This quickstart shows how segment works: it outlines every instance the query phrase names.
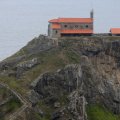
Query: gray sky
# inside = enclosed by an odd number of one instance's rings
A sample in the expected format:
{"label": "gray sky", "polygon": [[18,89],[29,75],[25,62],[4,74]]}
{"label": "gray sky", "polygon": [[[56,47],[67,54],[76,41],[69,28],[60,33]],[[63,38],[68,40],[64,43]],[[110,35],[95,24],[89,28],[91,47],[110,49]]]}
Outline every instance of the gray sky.
{"label": "gray sky", "polygon": [[90,10],[94,7],[95,15],[95,19],[94,28],[95,32],[109,32],[110,27],[120,27],[120,13],[119,15],[120,9],[120,0],[0,0],[0,60],[12,54],[18,50],[34,37],[39,35],[40,34],[46,34],[47,30],[48,20],[53,18],[62,17],[89,17]]}

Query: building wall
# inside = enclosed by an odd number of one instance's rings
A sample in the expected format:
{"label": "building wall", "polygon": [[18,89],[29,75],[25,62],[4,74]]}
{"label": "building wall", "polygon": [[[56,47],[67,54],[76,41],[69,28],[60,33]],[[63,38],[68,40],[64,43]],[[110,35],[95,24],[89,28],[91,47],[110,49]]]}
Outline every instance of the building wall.
{"label": "building wall", "polygon": [[62,27],[60,28],[65,29],[93,29],[93,23],[61,23],[61,24]]}
{"label": "building wall", "polygon": [[57,38],[61,36],[60,31],[59,29],[52,29],[52,23],[49,23],[48,28],[48,36],[53,38]]}
{"label": "building wall", "polygon": [[120,34],[113,34],[111,33],[112,36],[120,36]]}
{"label": "building wall", "polygon": [[49,23],[48,28],[48,36],[52,37],[52,32],[51,25],[53,24]]}
{"label": "building wall", "polygon": [[93,23],[61,23],[61,29],[53,29],[51,27],[52,23],[50,23],[48,27],[48,35],[53,38],[57,38],[62,36],[61,35],[60,30],[62,30],[67,29],[65,30],[70,29],[79,29],[77,30],[82,29],[89,29],[93,30]]}
{"label": "building wall", "polygon": [[53,29],[52,32],[52,36],[53,38],[56,37],[54,38],[58,37],[56,38],[61,37],[60,30],[58,29]]}

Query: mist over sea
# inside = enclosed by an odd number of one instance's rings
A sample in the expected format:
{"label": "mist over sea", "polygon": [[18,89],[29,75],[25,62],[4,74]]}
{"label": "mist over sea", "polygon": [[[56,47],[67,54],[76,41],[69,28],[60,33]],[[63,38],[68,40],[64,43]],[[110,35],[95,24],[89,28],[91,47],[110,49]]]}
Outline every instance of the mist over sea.
{"label": "mist over sea", "polygon": [[113,1],[108,0],[104,0],[104,4],[103,5],[103,1],[97,0],[69,0],[69,3],[68,0],[0,0],[0,61],[13,54],[16,52],[25,45],[26,45],[28,41],[29,41],[40,34],[47,34],[47,30],[48,20],[52,18],[63,17],[87,17],[91,16],[89,14],[91,9],[94,8],[95,13],[95,17],[94,28],[95,32],[109,32],[110,27],[120,27],[120,14],[118,14],[118,11],[120,11],[120,0]]}

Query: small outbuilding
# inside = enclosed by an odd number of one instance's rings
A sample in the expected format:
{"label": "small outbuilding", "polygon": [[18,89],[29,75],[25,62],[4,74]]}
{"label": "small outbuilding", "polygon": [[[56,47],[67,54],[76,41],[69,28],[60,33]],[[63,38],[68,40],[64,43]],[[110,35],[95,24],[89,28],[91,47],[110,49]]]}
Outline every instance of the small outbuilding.
{"label": "small outbuilding", "polygon": [[110,30],[110,34],[113,36],[120,36],[120,28],[111,28]]}

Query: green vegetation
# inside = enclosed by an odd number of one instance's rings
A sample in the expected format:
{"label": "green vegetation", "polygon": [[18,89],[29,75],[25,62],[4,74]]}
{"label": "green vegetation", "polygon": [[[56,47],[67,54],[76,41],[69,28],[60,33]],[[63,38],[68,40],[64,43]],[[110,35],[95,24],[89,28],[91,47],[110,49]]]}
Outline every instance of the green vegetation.
{"label": "green vegetation", "polygon": [[5,108],[6,109],[6,113],[9,113],[14,111],[22,105],[20,101],[16,98],[13,97],[10,101],[5,104],[3,110]]}
{"label": "green vegetation", "polygon": [[24,91],[27,89],[22,88],[24,89],[20,89],[23,87],[19,85],[22,85],[21,82],[22,84],[22,81],[15,79],[17,78],[5,76],[0,76],[0,81],[9,85],[9,87],[13,89],[22,94],[23,94],[27,91]]}
{"label": "green vegetation", "polygon": [[[39,60],[40,62],[41,63],[31,69],[25,72],[23,76],[22,75],[20,80],[18,80],[13,76],[0,76],[0,81],[9,85],[10,87],[11,88],[15,90],[23,95],[25,95],[28,90],[29,90],[29,86],[31,82],[35,80],[40,74],[47,72],[53,72],[64,67],[68,64],[72,64],[79,63],[80,57],[80,56],[75,53],[71,48],[67,47],[64,47],[60,48],[54,48],[48,51],[46,51],[39,53],[28,56],[26,56],[25,60],[21,61],[19,62],[21,63],[25,61],[26,60],[29,60],[34,58],[38,58],[38,62]],[[21,52],[18,52],[17,54],[18,56],[21,55]],[[10,59],[14,58],[14,56],[10,57],[12,58],[8,58]]]}
{"label": "green vegetation", "polygon": [[68,104],[68,100],[67,95],[64,94],[62,97],[61,95],[59,101],[61,106],[64,106]]}
{"label": "green vegetation", "polygon": [[87,109],[88,120],[120,120],[120,116],[115,115],[110,111],[100,105],[89,105],[88,104]]}
{"label": "green vegetation", "polygon": [[7,98],[10,94],[6,88],[0,88],[0,98],[3,99]]}
{"label": "green vegetation", "polygon": [[[26,55],[24,56],[26,56],[24,60],[20,61],[20,63],[22,63],[27,60],[29,60],[33,58],[38,58],[38,59],[40,62],[40,64],[39,64],[33,68],[28,71],[25,72],[23,76],[22,75],[20,80],[18,80],[14,77],[2,76],[0,76],[0,81],[1,81],[8,84],[11,88],[16,90],[18,92],[22,94],[26,94],[27,90],[28,91],[30,83],[34,80],[41,74],[45,72],[53,72],[64,67],[65,65],[70,64],[74,64],[79,63],[80,59],[80,55],[76,54],[72,47],[73,43],[73,40],[66,40],[60,44],[64,44],[60,47],[51,49],[48,51],[41,52],[39,53],[35,53],[31,55],[28,55],[27,52],[27,48],[28,48],[34,45],[38,41],[39,43],[39,40],[34,39],[34,40],[30,42],[30,43],[15,54],[7,59],[5,60],[11,60],[18,56]],[[76,42],[79,42],[79,40],[76,40]],[[19,64],[18,62],[17,64]]]}
{"label": "green vegetation", "polygon": [[35,119],[38,120],[51,120],[45,117],[42,117],[38,114],[36,112],[35,117]]}
{"label": "green vegetation", "polygon": [[29,77],[33,79],[36,78],[41,73],[49,71],[51,72],[64,67],[65,65],[74,63],[78,63],[79,59],[79,56],[74,53],[73,52],[73,51],[64,50],[59,49],[55,50],[57,49],[53,50],[43,53],[39,54],[39,56],[37,56],[40,60],[41,62],[42,60],[42,64],[39,65],[34,68],[28,72],[26,73],[30,76],[32,77]]}
{"label": "green vegetation", "polygon": [[42,110],[45,114],[46,113],[45,117],[38,116],[40,117],[38,118],[42,118],[39,120],[50,120],[51,116],[51,114],[53,111],[53,109],[49,106],[48,106],[43,102],[45,101],[39,101],[38,106],[39,104],[39,106]]}
{"label": "green vegetation", "polygon": [[75,64],[80,62],[80,56],[75,53],[75,52],[71,50],[67,50],[69,51],[66,51],[66,55],[69,60],[71,63],[75,63]]}
{"label": "green vegetation", "polygon": [[13,95],[11,93],[8,89],[1,86],[0,89],[0,103],[4,103],[0,106],[0,120],[2,120],[6,119],[9,114],[15,111],[20,107],[22,106],[22,103]]}
{"label": "green vegetation", "polygon": [[0,120],[4,120],[5,117],[11,113],[15,111],[20,107],[22,106],[22,103],[16,98],[14,97],[12,98],[5,104],[1,106],[0,111]]}

